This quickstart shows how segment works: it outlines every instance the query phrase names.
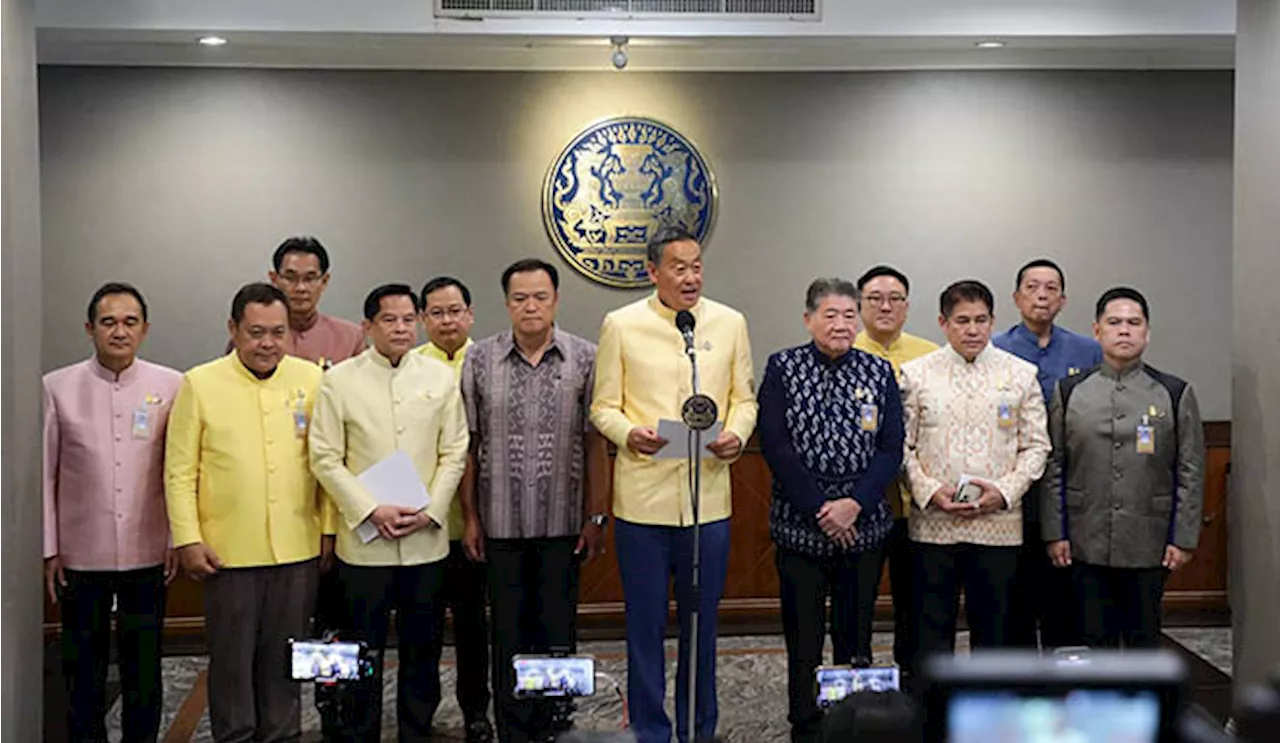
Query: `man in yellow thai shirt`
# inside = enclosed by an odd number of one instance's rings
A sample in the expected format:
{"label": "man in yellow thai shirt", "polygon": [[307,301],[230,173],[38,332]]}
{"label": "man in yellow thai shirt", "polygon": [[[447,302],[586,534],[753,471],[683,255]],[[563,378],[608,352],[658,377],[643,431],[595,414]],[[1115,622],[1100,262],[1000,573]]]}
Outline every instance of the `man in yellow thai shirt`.
{"label": "man in yellow thai shirt", "polygon": [[205,626],[209,652],[209,711],[215,741],[295,741],[300,734],[300,689],[288,676],[288,639],[306,637],[320,569],[316,558],[332,556],[332,540],[321,540],[321,495],[308,464],[307,437],[312,403],[323,372],[316,364],[291,356],[287,300],[280,290],[264,282],[244,286],[234,297],[228,326],[235,348],[231,354],[187,371],[169,416],[165,462],[166,498],[173,542],[185,573],[205,585]]}
{"label": "man in yellow thai shirt", "polygon": [[[457,665],[456,699],[463,713],[467,743],[489,743],[495,734],[487,716],[491,697],[489,686],[489,640],[486,610],[486,567],[468,559],[462,546],[464,523],[461,506],[462,498],[457,496],[450,510],[447,525],[450,543],[449,555],[444,563],[444,580],[440,600],[437,606],[442,627],[446,606],[453,617],[454,642]],[[423,287],[420,296],[422,322],[429,340],[414,351],[448,364],[459,377],[468,351],[474,345],[469,333],[475,320],[470,290],[462,281],[450,276],[439,276],[429,280]]]}
{"label": "man in yellow thai shirt", "polygon": [[[904,274],[890,266],[878,265],[868,270],[858,279],[859,309],[863,328],[855,338],[854,348],[873,354],[890,362],[901,383],[901,365],[938,349],[937,343],[903,332],[910,305],[909,295],[910,283]],[[910,494],[905,483],[905,477],[890,487],[889,500],[894,505],[895,523],[884,553],[889,566],[894,616],[894,660],[901,667],[909,670],[915,655],[915,619],[913,607],[913,572],[908,524]]]}
{"label": "man in yellow thai shirt", "polygon": [[[682,627],[681,647],[686,646],[690,633],[686,622],[692,607],[692,517],[687,460],[653,458],[668,442],[657,434],[659,419],[680,420],[682,403],[691,395],[691,366],[675,318],[680,310],[692,313],[702,393],[715,399],[724,430],[713,440],[705,443],[699,513],[701,554],[696,711],[689,710],[687,693],[676,694],[677,739],[686,741],[689,714],[695,714],[697,740],[712,737],[716,726],[715,655],[716,614],[726,575],[729,549],[730,483],[729,464],[738,457],[755,426],[758,406],[754,394],[751,352],[744,315],[730,308],[702,297],[702,248],[689,233],[676,226],[659,229],[648,245],[647,268],[657,288],[655,294],[607,314],[600,332],[591,419],[597,430],[618,447],[614,471],[615,537],[626,605],[628,658],[628,692],[633,731],[641,743],[668,743],[672,727],[663,706],[666,662],[663,649],[671,577]],[[677,671],[677,688],[683,692],[689,673],[683,655]]]}

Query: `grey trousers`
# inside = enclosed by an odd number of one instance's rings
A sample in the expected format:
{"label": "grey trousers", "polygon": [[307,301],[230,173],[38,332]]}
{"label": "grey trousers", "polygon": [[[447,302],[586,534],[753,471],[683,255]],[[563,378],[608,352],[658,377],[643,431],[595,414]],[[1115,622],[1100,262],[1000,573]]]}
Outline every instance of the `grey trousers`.
{"label": "grey trousers", "polygon": [[288,639],[305,639],[319,577],[317,559],[285,565],[248,568],[224,568],[205,582],[205,630],[209,652],[208,690],[211,725],[214,740],[220,743],[295,741],[300,739],[300,685],[290,678]]}

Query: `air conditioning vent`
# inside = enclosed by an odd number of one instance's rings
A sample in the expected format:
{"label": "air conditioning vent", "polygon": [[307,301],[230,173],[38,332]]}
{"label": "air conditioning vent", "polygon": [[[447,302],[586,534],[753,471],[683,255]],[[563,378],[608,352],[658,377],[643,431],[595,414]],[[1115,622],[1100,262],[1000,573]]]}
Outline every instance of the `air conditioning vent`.
{"label": "air conditioning vent", "polygon": [[436,0],[436,15],[442,17],[535,17],[547,14],[571,14],[577,17],[600,18],[617,18],[621,16],[687,16],[693,14],[707,16],[748,16],[760,18],[794,18],[814,20],[820,17],[821,0]]}

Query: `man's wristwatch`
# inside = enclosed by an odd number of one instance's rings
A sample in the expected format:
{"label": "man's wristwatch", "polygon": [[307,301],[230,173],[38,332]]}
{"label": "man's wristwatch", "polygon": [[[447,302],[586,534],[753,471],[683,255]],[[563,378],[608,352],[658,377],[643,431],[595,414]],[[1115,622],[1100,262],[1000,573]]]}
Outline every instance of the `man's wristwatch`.
{"label": "man's wristwatch", "polygon": [[598,514],[594,514],[587,517],[587,521],[592,524],[603,529],[607,526],[609,520],[609,516],[603,512]]}

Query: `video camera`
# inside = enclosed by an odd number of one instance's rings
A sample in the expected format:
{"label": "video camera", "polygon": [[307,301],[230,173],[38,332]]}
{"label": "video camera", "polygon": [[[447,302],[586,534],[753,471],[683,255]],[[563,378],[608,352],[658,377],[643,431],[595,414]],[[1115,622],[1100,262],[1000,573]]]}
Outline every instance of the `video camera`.
{"label": "video camera", "polygon": [[1029,741],[1124,741],[1128,743],[1163,743],[1177,739],[1188,669],[1178,656],[1164,652],[1091,653],[1081,649],[1074,652],[1041,658],[1032,653],[988,651],[967,657],[937,656],[926,663],[923,704],[925,740],[953,743],[988,743],[992,740]]}

